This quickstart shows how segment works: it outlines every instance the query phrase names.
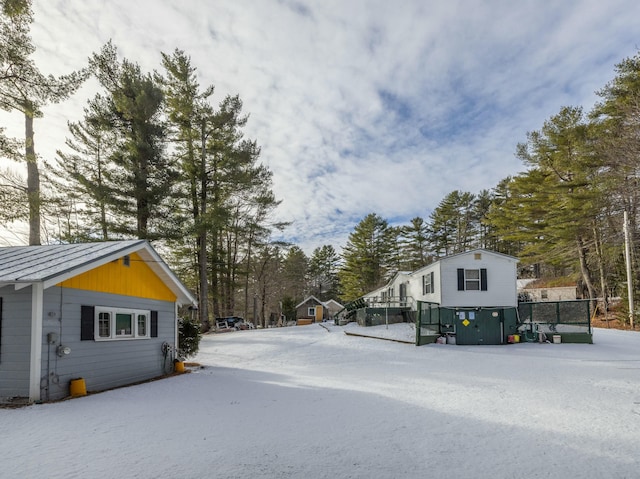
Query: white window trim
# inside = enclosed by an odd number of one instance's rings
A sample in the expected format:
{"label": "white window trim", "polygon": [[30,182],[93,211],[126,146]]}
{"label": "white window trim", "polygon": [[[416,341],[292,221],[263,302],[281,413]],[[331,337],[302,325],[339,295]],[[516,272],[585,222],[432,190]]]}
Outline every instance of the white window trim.
{"label": "white window trim", "polygon": [[423,276],[423,295],[431,294],[435,294],[435,286],[434,282],[435,280],[435,276],[433,272],[429,272],[424,275]]}
{"label": "white window trim", "polygon": [[315,318],[316,312],[316,307],[314,306],[312,307],[308,307],[308,316],[311,316]]}
{"label": "white window trim", "polygon": [[[123,308],[96,306],[94,314],[94,341],[118,341],[150,339],[151,335],[150,327],[151,327],[151,310],[141,310],[130,308]],[[116,314],[129,314],[133,316],[132,321],[132,333],[129,335],[116,335]],[[100,336],[99,321],[99,317],[101,313],[110,313],[109,336],[105,337]],[[138,328],[138,320],[141,315],[145,315],[145,335],[141,335]]]}
{"label": "white window trim", "polygon": [[[480,269],[464,269],[465,279],[465,291],[481,291],[481,273]],[[468,273],[477,273],[477,278],[470,278]],[[471,288],[467,287],[472,283],[477,284],[477,288]]]}

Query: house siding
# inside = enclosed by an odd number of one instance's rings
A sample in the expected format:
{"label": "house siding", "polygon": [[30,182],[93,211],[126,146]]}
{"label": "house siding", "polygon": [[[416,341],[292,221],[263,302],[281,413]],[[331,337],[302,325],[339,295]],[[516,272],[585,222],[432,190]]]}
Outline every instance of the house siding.
{"label": "house siding", "polygon": [[[72,379],[83,378],[88,391],[99,391],[157,377],[171,370],[171,356],[163,356],[162,345],[165,341],[172,345],[176,342],[175,307],[173,302],[59,287],[52,287],[45,291],[42,342],[42,382],[41,399],[46,400],[54,400],[69,396],[69,384]],[[117,307],[158,311],[158,336],[147,339],[121,340],[105,341],[81,340],[81,305]],[[61,344],[70,348],[71,352],[68,356],[60,357],[56,354],[56,348]],[[56,333],[58,342],[49,346],[47,339],[48,333]]]}
{"label": "house siding", "polygon": [[32,298],[31,287],[26,288],[16,291],[13,286],[0,287],[0,297],[2,297],[2,336],[0,346],[0,402],[8,402],[14,398],[29,398],[30,349],[31,339],[31,302]]}
{"label": "house siding", "polygon": [[[442,290],[440,306],[473,307],[507,306],[512,307],[517,306],[517,293],[515,260],[488,252],[483,250],[480,254],[481,259],[475,259],[475,253],[462,254],[443,259],[441,263],[441,275],[439,284]],[[459,268],[466,269],[487,269],[486,287],[487,291],[457,291],[458,275],[457,271]]]}
{"label": "house siding", "polygon": [[[416,300],[435,303],[440,303],[442,299],[442,293],[443,287],[440,280],[441,276],[441,263],[440,262],[430,265],[415,272],[410,280],[409,294]],[[433,279],[434,289],[434,293],[423,294],[423,277],[431,273],[432,271],[434,275]]]}

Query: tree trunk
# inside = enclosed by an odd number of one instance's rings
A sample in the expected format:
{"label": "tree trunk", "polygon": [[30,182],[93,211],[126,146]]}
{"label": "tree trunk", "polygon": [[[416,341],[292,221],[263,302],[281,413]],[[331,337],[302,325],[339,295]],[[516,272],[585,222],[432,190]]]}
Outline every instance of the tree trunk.
{"label": "tree trunk", "polygon": [[591,274],[588,267],[586,257],[586,248],[582,239],[583,238],[578,237],[576,241],[577,241],[577,247],[580,265],[580,269],[582,274],[583,280],[587,288],[589,296],[589,299],[594,300],[596,299],[595,289],[591,278]]}
{"label": "tree trunk", "polygon": [[604,314],[607,315],[608,311],[608,305],[609,305],[606,282],[606,276],[604,259],[604,255],[602,249],[602,241],[597,227],[594,223],[594,233],[596,254],[598,259],[598,265],[600,280],[601,296],[602,294]]}
{"label": "tree trunk", "polygon": [[33,115],[33,109],[28,106],[25,110],[25,157],[27,164],[27,188],[29,211],[29,245],[40,245],[41,241],[40,224],[41,220],[40,215],[40,183],[39,172],[34,144]]}
{"label": "tree trunk", "polygon": [[209,316],[207,270],[207,231],[203,219],[205,217],[207,206],[207,189],[206,166],[206,136],[203,122],[201,134],[200,184],[200,200],[199,217],[198,214],[198,206],[196,201],[194,207],[194,222],[198,231],[198,260],[199,282],[200,295],[199,296],[199,314],[201,326],[207,330],[209,326]]}

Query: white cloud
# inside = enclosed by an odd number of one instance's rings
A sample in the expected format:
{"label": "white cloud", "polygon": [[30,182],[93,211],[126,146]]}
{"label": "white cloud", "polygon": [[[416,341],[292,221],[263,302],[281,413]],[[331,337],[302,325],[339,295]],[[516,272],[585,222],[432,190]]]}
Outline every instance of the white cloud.
{"label": "white cloud", "polygon": [[[32,31],[37,47],[36,60],[44,71],[59,74],[84,66],[87,58],[111,38],[123,55],[148,70],[160,69],[160,53],[179,48],[191,56],[203,86],[216,85],[216,102],[228,94],[239,94],[250,117],[246,132],[262,146],[262,159],[274,173],[275,195],[283,200],[276,217],[293,222],[285,236],[296,239],[306,252],[326,243],[341,247],[357,222],[370,212],[397,219],[427,216],[445,195],[456,188],[476,193],[523,169],[514,156],[515,145],[563,105],[582,105],[588,110],[596,100],[595,92],[614,76],[614,64],[636,52],[639,5],[633,0],[551,2],[542,7],[539,2],[510,0],[426,2],[417,0],[383,1],[221,0],[213,3],[203,0],[109,1],[52,0],[35,4],[36,21]],[[63,146],[67,122],[80,120],[84,103],[96,87],[88,84],[71,101],[46,108],[46,117],[37,124],[37,150],[48,159]],[[0,117],[15,135],[20,135],[21,117],[15,115]]]}

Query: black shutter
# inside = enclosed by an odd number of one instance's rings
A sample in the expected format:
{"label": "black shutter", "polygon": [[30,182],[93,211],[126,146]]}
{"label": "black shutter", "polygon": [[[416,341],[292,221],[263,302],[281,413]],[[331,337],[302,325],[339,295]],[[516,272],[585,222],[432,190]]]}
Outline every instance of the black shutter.
{"label": "black shutter", "polygon": [[458,267],[457,271],[458,287],[458,291],[464,291],[465,289],[465,278],[464,269]]}
{"label": "black shutter", "polygon": [[487,271],[484,267],[480,271],[480,281],[481,291],[487,291]]}
{"label": "black shutter", "polygon": [[150,328],[151,332],[150,336],[153,337],[158,337],[158,311],[151,311],[151,319],[150,317],[151,323]]}
{"label": "black shutter", "polygon": [[95,310],[94,306],[89,306],[81,305],[81,340],[94,340]]}
{"label": "black shutter", "polygon": [[430,293],[435,293],[434,273],[433,271],[429,273],[430,277],[430,281],[431,287],[430,285],[431,290]]}

